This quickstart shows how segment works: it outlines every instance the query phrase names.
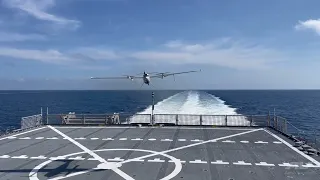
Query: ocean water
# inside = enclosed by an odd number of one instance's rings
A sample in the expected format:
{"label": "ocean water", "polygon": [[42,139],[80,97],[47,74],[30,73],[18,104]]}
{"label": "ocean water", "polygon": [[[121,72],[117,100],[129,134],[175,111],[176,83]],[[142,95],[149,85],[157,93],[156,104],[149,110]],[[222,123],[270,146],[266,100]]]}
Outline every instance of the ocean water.
{"label": "ocean water", "polygon": [[[254,115],[264,115],[275,110],[276,114],[286,118],[294,125],[307,132],[320,132],[320,91],[316,90],[203,90],[173,91],[154,91],[155,95],[155,113],[168,114],[168,113],[179,114],[204,114],[231,115],[235,114]],[[83,113],[113,113],[113,112],[134,114],[145,113],[151,113],[151,103],[152,105],[151,91],[0,91],[0,127],[4,129],[8,127],[14,127],[19,128],[21,117],[40,113],[40,107],[44,108],[49,107],[49,113],[66,113],[70,112]]]}

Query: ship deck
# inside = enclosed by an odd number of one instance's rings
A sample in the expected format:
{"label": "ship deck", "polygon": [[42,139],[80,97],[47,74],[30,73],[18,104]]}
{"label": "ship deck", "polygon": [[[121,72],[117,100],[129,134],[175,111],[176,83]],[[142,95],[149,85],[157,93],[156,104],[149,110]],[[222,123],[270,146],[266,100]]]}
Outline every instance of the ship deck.
{"label": "ship deck", "polygon": [[268,128],[252,128],[226,127],[216,128],[172,126],[168,127],[151,127],[113,126],[107,127],[91,126],[87,127],[65,126],[44,126],[18,133],[14,133],[0,138],[0,179],[13,179],[17,180],[24,179],[37,180],[50,179],[54,180],[63,179],[103,179],[116,180],[121,179],[160,180],[178,179],[189,180],[207,180],[211,179],[234,180],[310,180],[320,179],[319,163],[320,157],[315,155],[309,156],[292,146],[293,142],[286,137]]}

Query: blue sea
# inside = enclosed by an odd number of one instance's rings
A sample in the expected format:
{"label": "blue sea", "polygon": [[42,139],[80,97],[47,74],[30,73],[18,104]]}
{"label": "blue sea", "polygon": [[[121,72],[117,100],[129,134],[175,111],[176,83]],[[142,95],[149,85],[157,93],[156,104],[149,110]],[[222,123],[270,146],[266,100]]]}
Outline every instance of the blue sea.
{"label": "blue sea", "polygon": [[[320,132],[320,125],[319,121],[320,113],[320,90],[190,90],[186,91],[170,90],[162,90],[160,91],[154,91],[155,95],[155,113],[204,114],[221,114],[225,115],[232,114],[257,115],[265,115],[275,110],[276,114],[285,118],[298,128],[307,132]],[[151,113],[151,109],[150,105],[152,104],[151,91],[142,90],[138,91],[0,91],[0,125],[3,130],[9,127],[14,127],[19,128],[21,117],[40,113],[40,109],[48,107],[51,114],[72,112],[81,113],[128,113],[132,114],[141,113]]]}

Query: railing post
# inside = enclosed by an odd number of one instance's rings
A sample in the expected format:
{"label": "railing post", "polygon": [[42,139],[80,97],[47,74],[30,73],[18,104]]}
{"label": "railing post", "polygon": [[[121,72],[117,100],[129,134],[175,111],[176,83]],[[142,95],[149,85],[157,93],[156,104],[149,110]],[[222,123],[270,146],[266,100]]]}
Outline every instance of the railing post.
{"label": "railing post", "polygon": [[250,115],[250,126],[252,126],[253,117],[254,116]]}
{"label": "railing post", "polygon": [[85,124],[85,114],[82,114],[83,124]]}
{"label": "railing post", "polygon": [[225,115],[225,125],[228,126],[227,119],[227,115]]}
{"label": "railing post", "polygon": [[178,115],[176,115],[176,125],[178,125]]}
{"label": "railing post", "polygon": [[107,113],[105,116],[105,125],[107,125]]}
{"label": "railing post", "polygon": [[267,119],[267,127],[270,127],[270,112],[269,110],[267,117],[266,121]]}
{"label": "railing post", "polygon": [[151,114],[150,123],[152,126],[154,123],[154,114]]}
{"label": "railing post", "polygon": [[275,121],[276,119],[275,125],[276,123],[276,129],[279,130],[278,125],[278,117],[276,115]]}
{"label": "railing post", "polygon": [[202,127],[202,115],[200,115],[200,124]]}
{"label": "railing post", "polygon": [[287,131],[286,126],[286,121],[288,120],[284,119],[283,126],[283,131],[286,135]]}
{"label": "railing post", "polygon": [[43,115],[42,106],[41,108],[41,119],[40,124],[43,125]]}
{"label": "railing post", "polygon": [[48,113],[48,108],[47,106],[46,119],[46,125],[48,125],[48,117],[49,111]]}

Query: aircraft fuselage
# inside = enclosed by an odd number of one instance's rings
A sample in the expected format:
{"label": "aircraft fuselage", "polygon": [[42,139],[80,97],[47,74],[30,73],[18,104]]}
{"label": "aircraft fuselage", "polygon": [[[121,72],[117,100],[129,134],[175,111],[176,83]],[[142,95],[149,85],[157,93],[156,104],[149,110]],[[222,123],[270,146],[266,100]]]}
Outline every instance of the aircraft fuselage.
{"label": "aircraft fuselage", "polygon": [[144,83],[148,85],[150,84],[150,76],[148,74],[144,73],[143,78]]}

